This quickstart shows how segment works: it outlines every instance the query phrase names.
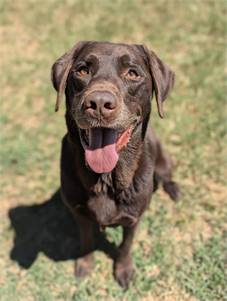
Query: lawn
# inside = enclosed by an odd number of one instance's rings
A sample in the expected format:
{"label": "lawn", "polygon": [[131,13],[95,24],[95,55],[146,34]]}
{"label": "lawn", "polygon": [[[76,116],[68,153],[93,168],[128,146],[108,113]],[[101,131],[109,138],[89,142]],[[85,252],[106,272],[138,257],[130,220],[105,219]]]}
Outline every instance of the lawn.
{"label": "lawn", "polygon": [[[0,29],[1,143],[0,148],[1,170],[0,235],[0,301],[85,301],[89,300],[160,301],[227,301],[227,160],[227,131],[226,78],[227,68],[225,55],[226,47],[227,0],[124,0],[110,1],[106,0],[88,1],[79,0],[13,1],[0,0]],[[78,231],[70,215],[61,202],[59,195],[59,167],[60,141],[66,130],[64,120],[64,104],[58,113],[54,113],[55,93],[50,80],[50,69],[53,62],[78,40],[106,40],[133,43],[143,43],[155,50],[163,60],[169,64],[176,73],[176,83],[174,91],[165,103],[165,118],[161,121],[154,105],[151,123],[175,161],[176,166],[175,179],[180,183],[182,192],[181,200],[175,205],[161,190],[154,195],[149,209],[145,214],[137,234],[133,250],[136,273],[129,290],[125,293],[114,281],[112,275],[112,261],[100,250],[95,253],[96,266],[89,277],[79,281],[73,277],[73,263],[78,254]],[[118,243],[121,237],[120,229],[107,229],[108,240]]]}

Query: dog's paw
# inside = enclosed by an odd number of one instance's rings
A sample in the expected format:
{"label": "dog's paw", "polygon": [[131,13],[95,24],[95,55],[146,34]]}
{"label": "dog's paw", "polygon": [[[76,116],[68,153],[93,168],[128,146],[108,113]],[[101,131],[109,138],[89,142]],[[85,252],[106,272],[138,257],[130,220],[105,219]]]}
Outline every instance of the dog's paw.
{"label": "dog's paw", "polygon": [[133,263],[132,265],[131,259],[127,260],[121,261],[116,261],[114,264],[114,278],[123,289],[127,290],[129,286],[129,284],[133,276],[134,272]]}
{"label": "dog's paw", "polygon": [[75,265],[75,269],[74,273],[76,277],[81,278],[82,278],[88,275],[91,271],[93,267],[93,259],[92,255],[87,255],[83,257],[76,260]]}
{"label": "dog's paw", "polygon": [[180,190],[179,186],[176,182],[172,181],[168,181],[170,182],[164,182],[163,184],[163,188],[165,192],[169,195],[172,200],[177,201],[179,200],[180,196]]}

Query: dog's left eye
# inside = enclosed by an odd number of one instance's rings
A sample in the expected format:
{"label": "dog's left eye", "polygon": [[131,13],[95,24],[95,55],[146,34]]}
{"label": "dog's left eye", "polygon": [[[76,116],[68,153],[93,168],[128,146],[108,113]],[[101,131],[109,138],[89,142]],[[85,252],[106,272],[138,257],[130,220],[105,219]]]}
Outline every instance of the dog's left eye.
{"label": "dog's left eye", "polygon": [[140,76],[137,71],[133,69],[129,69],[125,74],[125,77],[130,80],[137,80]]}
{"label": "dog's left eye", "polygon": [[81,77],[84,77],[90,74],[90,71],[88,67],[86,66],[82,66],[80,67],[76,70],[76,74]]}

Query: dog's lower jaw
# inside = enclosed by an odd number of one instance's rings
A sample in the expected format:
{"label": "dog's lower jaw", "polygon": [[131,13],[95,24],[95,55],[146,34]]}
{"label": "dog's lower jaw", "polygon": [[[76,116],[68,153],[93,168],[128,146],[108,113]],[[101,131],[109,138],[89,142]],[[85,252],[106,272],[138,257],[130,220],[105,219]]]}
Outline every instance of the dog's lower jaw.
{"label": "dog's lower jaw", "polygon": [[[138,135],[138,129],[141,123],[135,122],[125,129],[120,131],[113,128],[93,128],[83,129],[78,127],[78,131],[80,139],[80,142],[83,148],[85,153],[85,157],[86,165],[94,172],[98,174],[109,173],[113,171],[118,163],[119,157],[123,151],[132,148],[129,146],[130,140],[136,140]],[[135,153],[135,147],[131,147],[134,148]]]}

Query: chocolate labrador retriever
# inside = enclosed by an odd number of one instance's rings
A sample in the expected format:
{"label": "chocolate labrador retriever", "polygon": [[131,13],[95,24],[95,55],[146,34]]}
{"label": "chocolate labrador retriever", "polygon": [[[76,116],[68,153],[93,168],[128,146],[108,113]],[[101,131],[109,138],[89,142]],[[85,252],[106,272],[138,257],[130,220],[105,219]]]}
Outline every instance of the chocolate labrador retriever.
{"label": "chocolate labrador retriever", "polygon": [[84,256],[77,260],[75,270],[76,276],[83,276],[88,273],[92,265],[93,228],[98,224],[101,230],[106,227],[119,225],[123,227],[123,239],[118,249],[118,255],[114,261],[114,277],[123,288],[127,288],[133,273],[133,266],[130,251],[136,228],[144,211],[148,206],[153,192],[157,189],[159,182],[173,200],[177,200],[179,193],[178,185],[172,180],[172,165],[170,159],[163,151],[161,144],[148,124],[151,110],[151,99],[154,92],[159,115],[163,117],[163,102],[167,97],[174,84],[174,74],[158,57],[154,52],[141,45],[131,45],[89,41],[77,43],[73,48],[59,58],[52,67],[52,83],[57,92],[56,112],[64,93],[66,97],[66,122],[68,131],[62,142],[61,165],[61,187],[63,199],[75,217],[80,229],[81,251]]}

